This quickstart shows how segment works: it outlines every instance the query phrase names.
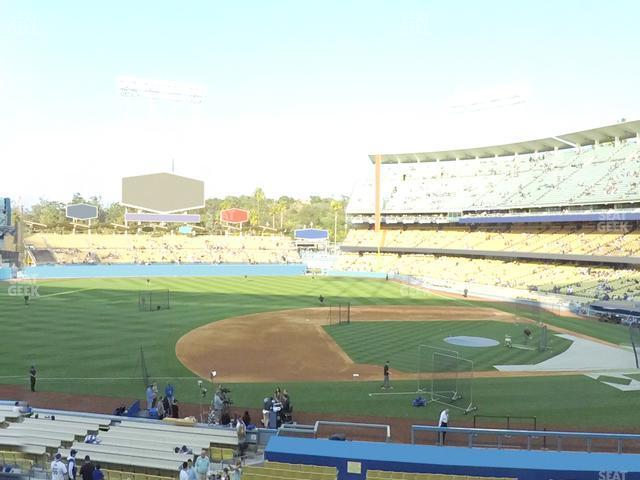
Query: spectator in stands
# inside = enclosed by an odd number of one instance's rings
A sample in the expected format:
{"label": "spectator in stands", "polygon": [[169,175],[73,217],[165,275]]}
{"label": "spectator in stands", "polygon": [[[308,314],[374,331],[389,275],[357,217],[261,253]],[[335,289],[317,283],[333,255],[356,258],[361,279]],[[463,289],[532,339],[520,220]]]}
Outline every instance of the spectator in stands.
{"label": "spectator in stands", "polygon": [[154,394],[153,389],[153,385],[151,384],[147,387],[146,392],[147,409],[150,410],[153,406]]}
{"label": "spectator in stands", "polygon": [[246,426],[250,425],[251,423],[251,418],[248,411],[246,409],[242,417],[242,419]]}
{"label": "spectator in stands", "polygon": [[62,457],[61,453],[56,453],[54,461],[51,464],[51,480],[65,480],[67,472],[67,468],[61,459]]}
{"label": "spectator in stands", "polygon": [[240,456],[243,456],[246,448],[246,426],[242,418],[237,414],[235,414],[235,423],[238,440]]}
{"label": "spectator in stands", "polygon": [[195,464],[195,469],[197,476],[198,480],[205,480],[207,475],[208,469],[209,471],[210,460],[207,454],[207,450],[203,448],[200,454],[197,458]]}
{"label": "spectator in stands", "polygon": [[170,399],[169,397],[165,396],[166,397],[162,398],[160,403],[162,403],[164,412],[166,417],[171,417],[172,415],[172,405],[174,398]]}
{"label": "spectator in stands", "polygon": [[193,461],[190,457],[187,462],[188,467],[187,468],[188,476],[189,480],[197,480],[197,476],[193,465]]}
{"label": "spectator in stands", "polygon": [[283,412],[289,413],[291,410],[291,403],[290,396],[286,388],[282,392],[282,398]]}
{"label": "spectator in stands", "polygon": [[12,410],[13,410],[14,413],[17,413],[24,417],[31,417],[33,414],[33,410],[29,404],[30,403],[26,402],[23,404],[19,403],[21,402],[16,401]]}
{"label": "spectator in stands", "polygon": [[165,388],[165,397],[168,401],[169,408],[165,407],[166,413],[167,416],[171,416],[171,406],[173,402],[175,393],[175,388],[171,383],[167,383],[166,387]]}
{"label": "spectator in stands", "polygon": [[76,457],[77,451],[74,449],[72,449],[68,458],[67,459],[67,464],[68,476],[70,480],[75,480],[76,478],[77,470],[76,461]]}
{"label": "spectator in stands", "polygon": [[235,465],[231,465],[230,475],[229,473],[230,480],[240,480],[241,476],[242,469],[241,464],[241,460],[237,460]]}
{"label": "spectator in stands", "polygon": [[101,470],[101,466],[100,464],[96,464],[92,475],[93,480],[104,480],[104,475],[102,471]]}
{"label": "spectator in stands", "polygon": [[161,396],[160,399],[157,403],[156,411],[157,413],[158,419],[162,420],[165,416],[165,407],[164,400]]}
{"label": "spectator in stands", "polygon": [[263,411],[262,409],[263,417],[262,422],[264,427],[268,429],[269,423],[269,414],[272,408],[273,402],[273,397],[268,396],[270,397],[265,397],[263,401]]}
{"label": "spectator in stands", "polygon": [[92,463],[89,455],[85,455],[84,462],[80,470],[80,475],[81,473],[82,480],[93,480],[93,475],[94,467]]}
{"label": "spectator in stands", "polygon": [[185,463],[184,461],[180,470],[179,476],[179,480],[189,480],[188,468],[188,464],[185,460]]}
{"label": "spectator in stands", "polygon": [[37,371],[34,365],[31,365],[29,373],[30,375],[30,387],[32,392],[36,392],[35,391],[37,376]]}

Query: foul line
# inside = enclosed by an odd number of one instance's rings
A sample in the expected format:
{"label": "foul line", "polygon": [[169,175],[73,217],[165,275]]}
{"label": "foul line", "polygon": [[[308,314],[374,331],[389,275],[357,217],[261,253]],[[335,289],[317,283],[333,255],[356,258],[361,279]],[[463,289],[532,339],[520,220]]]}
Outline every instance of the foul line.
{"label": "foul line", "polygon": [[40,295],[36,298],[42,298],[54,296],[70,294],[85,291],[97,289],[94,287],[90,287],[92,288],[87,288],[60,292],[42,295]]}
{"label": "foul line", "polygon": [[394,395],[413,395],[421,393],[426,393],[424,392],[416,391],[413,391],[409,392],[377,392],[369,393],[368,396],[371,397],[375,396]]}
{"label": "foul line", "polygon": [[[85,381],[115,381],[122,380],[126,381],[137,380],[142,380],[141,376],[137,377],[37,377],[37,381],[67,381],[72,380],[76,381],[80,380]],[[194,376],[186,377],[167,376],[163,377],[149,376],[150,380],[192,380],[201,379],[201,377]],[[5,379],[26,379],[30,377],[27,375],[21,375],[19,376],[0,376],[0,380]]]}

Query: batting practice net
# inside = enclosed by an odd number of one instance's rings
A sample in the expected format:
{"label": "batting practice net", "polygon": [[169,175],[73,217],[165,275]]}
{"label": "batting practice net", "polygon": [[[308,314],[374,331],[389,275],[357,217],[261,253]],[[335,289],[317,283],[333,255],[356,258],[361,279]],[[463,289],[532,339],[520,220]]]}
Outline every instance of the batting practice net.
{"label": "batting practice net", "polygon": [[455,351],[427,345],[418,345],[418,379],[417,391],[429,394],[431,401],[435,401],[468,413],[477,409],[473,402],[473,361],[463,358]]}
{"label": "batting practice net", "polygon": [[139,311],[156,311],[170,309],[170,290],[147,290],[145,291],[140,291],[138,295],[138,303]]}
{"label": "batting practice net", "polygon": [[330,304],[328,311],[328,325],[350,324],[351,314],[351,305],[349,301],[348,303],[344,303]]}
{"label": "batting practice net", "polygon": [[511,348],[526,350],[543,352],[551,349],[551,341],[547,326],[543,323],[545,310],[541,306],[534,304],[525,304],[516,302],[514,311],[515,319],[511,328],[507,329],[505,333],[505,345]]}

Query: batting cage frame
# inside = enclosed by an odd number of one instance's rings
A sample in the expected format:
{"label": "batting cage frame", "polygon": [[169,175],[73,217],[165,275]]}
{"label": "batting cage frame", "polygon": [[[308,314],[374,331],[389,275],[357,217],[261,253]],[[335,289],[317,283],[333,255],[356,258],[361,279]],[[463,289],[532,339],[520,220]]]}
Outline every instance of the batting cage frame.
{"label": "batting cage frame", "polygon": [[457,351],[428,345],[418,345],[418,368],[417,393],[427,393],[430,397],[430,401],[440,403],[449,407],[461,410],[466,414],[478,409],[473,400],[474,361],[461,357]]}
{"label": "batting cage frame", "polygon": [[170,290],[147,290],[138,292],[138,307],[139,311],[152,311],[167,310],[171,308],[170,295]]}
{"label": "batting cage frame", "polygon": [[331,325],[337,324],[338,325],[346,324],[350,324],[351,318],[351,302],[343,303],[329,304],[328,315],[328,324]]}
{"label": "batting cage frame", "polygon": [[510,348],[542,352],[551,350],[551,338],[549,334],[547,325],[542,320],[543,314],[546,310],[540,305],[534,304],[526,304],[519,302],[515,302],[515,315],[516,319],[511,328],[509,333],[505,334],[505,341],[504,345]]}

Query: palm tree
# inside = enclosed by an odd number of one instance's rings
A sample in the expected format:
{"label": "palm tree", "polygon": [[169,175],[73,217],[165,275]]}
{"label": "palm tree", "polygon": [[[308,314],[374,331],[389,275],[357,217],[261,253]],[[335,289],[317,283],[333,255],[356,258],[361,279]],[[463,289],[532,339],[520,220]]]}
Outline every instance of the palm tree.
{"label": "palm tree", "polygon": [[330,204],[331,211],[332,209],[334,213],[334,243],[337,243],[337,230],[338,212],[343,209],[343,202],[339,200],[332,200]]}
{"label": "palm tree", "polygon": [[254,198],[256,202],[256,216],[255,216],[258,226],[260,222],[260,210],[261,204],[265,199],[266,198],[263,190],[259,187],[258,186],[254,192]]}
{"label": "palm tree", "polygon": [[280,199],[276,204],[276,213],[279,214],[280,218],[280,230],[282,231],[284,230],[283,226],[284,222],[284,214],[288,207],[287,203],[284,199]]}

